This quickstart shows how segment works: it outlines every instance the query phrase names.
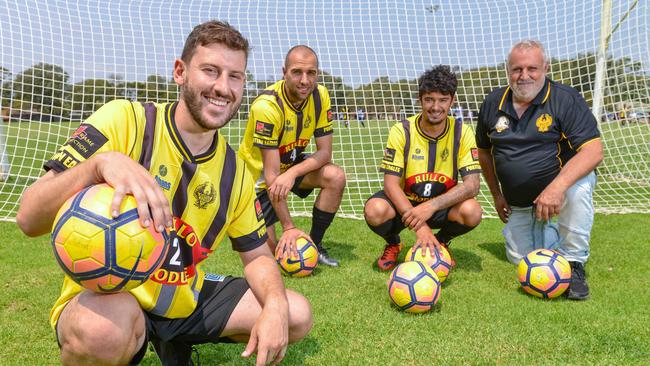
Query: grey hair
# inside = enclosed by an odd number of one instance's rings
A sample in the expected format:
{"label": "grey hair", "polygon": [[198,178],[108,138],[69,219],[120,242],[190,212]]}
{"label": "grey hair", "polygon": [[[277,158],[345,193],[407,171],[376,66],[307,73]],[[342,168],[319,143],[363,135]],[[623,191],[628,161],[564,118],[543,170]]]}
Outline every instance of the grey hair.
{"label": "grey hair", "polygon": [[541,50],[543,57],[544,64],[550,65],[550,58],[546,49],[543,44],[539,41],[531,39],[524,39],[515,43],[510,50],[506,62],[506,67],[508,71],[510,67],[510,60],[512,52],[516,49],[524,49],[537,48]]}

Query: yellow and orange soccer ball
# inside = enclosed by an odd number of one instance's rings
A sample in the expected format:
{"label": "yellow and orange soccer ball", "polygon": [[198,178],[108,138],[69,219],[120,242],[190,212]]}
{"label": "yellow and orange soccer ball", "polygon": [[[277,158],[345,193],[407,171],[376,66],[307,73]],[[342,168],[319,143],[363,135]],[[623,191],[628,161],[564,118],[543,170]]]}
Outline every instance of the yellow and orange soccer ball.
{"label": "yellow and orange soccer ball", "polygon": [[441,289],[440,281],[434,271],[427,265],[418,261],[411,261],[399,264],[393,271],[390,276],[388,282],[388,290],[389,296],[392,301],[400,310],[411,313],[422,313],[430,310],[439,300]]}
{"label": "yellow and orange soccer ball", "polygon": [[569,286],[571,277],[571,268],[569,262],[557,252],[546,249],[538,249],[531,252],[521,260],[518,266],[518,278],[523,290],[534,296],[541,298],[555,298],[563,294]]}
{"label": "yellow and orange soccer ball", "polygon": [[126,195],[117,218],[113,218],[109,212],[114,192],[113,188],[106,184],[98,184],[84,189],[66,201],[57,213],[52,229],[51,242],[56,260],[67,275],[80,285],[90,290],[101,293],[110,293],[130,290],[145,282],[154,271],[159,268],[167,254],[168,248],[167,234],[155,232],[152,225],[148,228],[143,228],[138,221],[137,205],[134,196]]}
{"label": "yellow and orange soccer ball", "polygon": [[436,246],[438,250],[436,250],[432,255],[428,249],[423,257],[423,252],[422,248],[415,249],[412,247],[406,252],[405,261],[418,261],[424,263],[432,269],[436,274],[441,283],[445,281],[448,277],[452,267],[451,255],[445,247],[441,246]]}
{"label": "yellow and orange soccer ball", "polygon": [[290,277],[304,277],[310,275],[316,267],[318,263],[318,251],[315,245],[306,239],[301,237],[296,242],[296,248],[298,253],[298,257],[290,256],[283,258],[280,257],[280,253],[276,253],[276,260],[283,274]]}

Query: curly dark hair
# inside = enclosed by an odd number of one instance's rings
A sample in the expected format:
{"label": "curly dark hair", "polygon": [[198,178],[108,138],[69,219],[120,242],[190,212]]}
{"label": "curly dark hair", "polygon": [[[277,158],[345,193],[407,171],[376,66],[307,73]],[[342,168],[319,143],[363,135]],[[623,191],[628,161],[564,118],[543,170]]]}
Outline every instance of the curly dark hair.
{"label": "curly dark hair", "polygon": [[457,89],[457,84],[458,84],[456,75],[452,72],[450,67],[446,65],[438,65],[424,72],[418,80],[418,85],[419,97],[427,93],[436,92],[447,95],[453,96]]}
{"label": "curly dark hair", "polygon": [[215,20],[211,20],[195,26],[188,36],[185,42],[181,57],[183,61],[189,63],[198,45],[207,46],[216,43],[222,44],[231,49],[244,52],[247,59],[250,48],[248,40],[236,29],[228,23]]}

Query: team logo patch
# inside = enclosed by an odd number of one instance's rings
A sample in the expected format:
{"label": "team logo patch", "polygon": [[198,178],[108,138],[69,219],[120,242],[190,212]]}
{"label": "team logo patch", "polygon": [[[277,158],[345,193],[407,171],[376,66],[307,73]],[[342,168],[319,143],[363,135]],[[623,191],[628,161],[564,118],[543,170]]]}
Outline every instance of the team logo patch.
{"label": "team logo patch", "polygon": [[543,133],[548,131],[550,126],[551,126],[553,120],[551,116],[545,113],[538,117],[536,121],[536,125],[538,129],[538,131]]}
{"label": "team logo patch", "polygon": [[328,122],[331,122],[333,119],[333,115],[331,110],[328,110],[327,112],[327,116]]}
{"label": "team logo patch", "polygon": [[211,182],[206,182],[197,186],[193,193],[195,200],[195,206],[201,209],[206,209],[207,205],[215,201],[216,195],[216,190]]}
{"label": "team logo patch", "polygon": [[263,212],[262,207],[260,202],[256,198],[255,203],[255,208],[257,220],[260,221],[263,217]]}
{"label": "team logo patch", "polygon": [[509,121],[507,117],[503,116],[501,116],[497,121],[497,122],[494,127],[497,133],[500,133],[506,129],[510,128],[509,127]]}
{"label": "team logo patch", "polygon": [[446,159],[447,159],[449,155],[449,151],[448,148],[445,147],[445,148],[441,154],[441,159],[442,161],[446,161]]}
{"label": "team logo patch", "polygon": [[311,122],[311,117],[309,116],[307,116],[307,118],[304,123],[304,127],[307,128],[310,126]]}
{"label": "team logo patch", "polygon": [[167,167],[163,164],[162,163],[159,167],[158,171],[160,176],[163,177],[165,177],[167,174]]}
{"label": "team logo patch", "polygon": [[389,162],[393,162],[395,157],[395,149],[387,148],[384,151],[384,153],[383,160]]}
{"label": "team logo patch", "polygon": [[421,153],[421,149],[420,148],[416,148],[415,152],[416,154],[420,154]]}
{"label": "team logo patch", "polygon": [[477,161],[479,158],[478,149],[476,148],[471,148],[471,156],[473,161]]}
{"label": "team logo patch", "polygon": [[255,130],[255,134],[266,137],[271,137],[273,132],[274,126],[273,124],[257,120],[256,123]]}
{"label": "team logo patch", "polygon": [[100,148],[105,144],[108,140],[100,131],[93,126],[88,124],[82,124],[76,129],[68,140],[64,145],[69,146],[85,159],[89,158]]}

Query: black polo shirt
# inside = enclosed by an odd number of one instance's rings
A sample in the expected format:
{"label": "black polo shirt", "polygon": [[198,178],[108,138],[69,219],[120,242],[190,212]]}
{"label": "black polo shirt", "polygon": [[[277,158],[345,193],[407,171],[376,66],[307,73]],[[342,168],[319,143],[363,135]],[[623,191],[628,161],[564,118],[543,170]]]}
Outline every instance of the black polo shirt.
{"label": "black polo shirt", "polygon": [[522,116],[518,118],[512,102],[512,90],[508,87],[496,89],[487,96],[480,109],[476,135],[477,147],[492,150],[496,171],[504,196],[510,205],[525,207],[532,205],[534,200],[559,173],[563,165],[585,144],[600,137],[596,121],[584,99],[574,88],[546,79],[545,85]]}

